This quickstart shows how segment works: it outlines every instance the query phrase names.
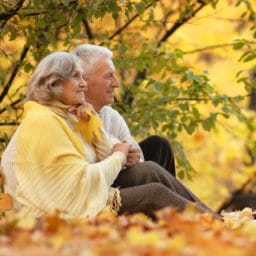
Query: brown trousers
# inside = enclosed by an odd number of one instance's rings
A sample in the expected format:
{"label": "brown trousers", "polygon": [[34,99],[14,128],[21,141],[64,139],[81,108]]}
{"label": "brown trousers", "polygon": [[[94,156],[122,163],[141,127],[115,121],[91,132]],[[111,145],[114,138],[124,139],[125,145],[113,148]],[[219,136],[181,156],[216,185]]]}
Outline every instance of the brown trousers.
{"label": "brown trousers", "polygon": [[154,212],[168,206],[172,206],[176,208],[180,211],[184,210],[184,209],[188,203],[194,203],[200,212],[211,212],[216,218],[221,217],[209,208],[187,188],[178,180],[159,165],[157,163],[150,161],[146,161],[124,170],[122,170],[114,182],[113,187],[119,187],[121,196],[121,206],[118,214],[131,214],[139,212],[142,212],[151,217],[154,217]]}

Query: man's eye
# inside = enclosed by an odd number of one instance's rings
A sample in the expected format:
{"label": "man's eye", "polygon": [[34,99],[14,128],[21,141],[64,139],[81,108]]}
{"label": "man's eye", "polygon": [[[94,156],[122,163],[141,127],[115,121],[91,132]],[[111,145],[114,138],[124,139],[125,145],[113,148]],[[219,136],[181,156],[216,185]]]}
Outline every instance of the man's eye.
{"label": "man's eye", "polygon": [[113,77],[113,74],[111,73],[109,74],[107,74],[106,77],[107,78],[109,79]]}

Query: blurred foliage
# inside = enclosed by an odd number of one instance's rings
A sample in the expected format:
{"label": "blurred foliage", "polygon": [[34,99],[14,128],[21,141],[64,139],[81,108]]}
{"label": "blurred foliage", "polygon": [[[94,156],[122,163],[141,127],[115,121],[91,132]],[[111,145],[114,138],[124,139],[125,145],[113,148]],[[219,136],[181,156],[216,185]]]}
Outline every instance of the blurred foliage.
{"label": "blurred foliage", "polygon": [[[108,47],[114,52],[115,62],[120,78],[122,86],[117,94],[115,107],[124,115],[131,129],[133,135],[140,139],[150,134],[155,133],[168,137],[174,148],[179,178],[193,177],[194,168],[187,156],[185,150],[187,142],[180,138],[180,134],[195,135],[201,130],[210,133],[219,126],[218,120],[237,118],[239,125],[243,124],[246,130],[245,134],[253,133],[255,124],[252,120],[254,116],[245,111],[244,102],[255,85],[255,81],[250,80],[247,70],[238,70],[237,75],[237,84],[242,84],[247,93],[232,95],[220,92],[217,85],[213,83],[207,71],[199,71],[195,64],[191,65],[185,61],[187,52],[178,44],[171,43],[176,34],[184,26],[203,18],[199,15],[208,7],[213,14],[220,4],[218,0],[145,0],[141,1],[111,0],[104,1],[100,0],[3,0],[0,4],[0,138],[1,145],[0,152],[4,149],[12,133],[20,121],[26,83],[35,66],[42,57],[54,50],[65,50],[69,51],[79,44],[88,42],[102,45]],[[256,35],[255,16],[255,5],[253,0],[226,1],[228,5],[244,9],[237,17],[242,25],[240,30],[250,30],[250,38],[236,38],[228,44],[240,54],[240,63],[255,62],[255,39]],[[256,157],[256,146],[251,140],[250,148],[252,155]],[[192,42],[196,38],[189,38]]]}
{"label": "blurred foliage", "polygon": [[63,256],[90,255],[98,256],[102,255],[121,256],[137,256],[146,255],[150,256],[181,255],[196,255],[200,256],[205,255],[212,256],[225,254],[225,256],[251,256],[255,254],[255,250],[256,242],[255,238],[256,224],[251,209],[247,208],[242,211],[228,213],[224,213],[224,220],[215,219],[208,213],[200,214],[191,206],[181,213],[172,208],[167,208],[163,209],[157,213],[157,220],[153,221],[146,216],[139,213],[128,216],[124,215],[118,217],[108,213],[102,213],[92,220],[84,219],[80,219],[65,220],[59,217],[58,213],[55,215],[50,215],[36,219],[16,214],[1,219],[0,228],[0,254],[7,256],[19,255],[28,256],[32,255]]}

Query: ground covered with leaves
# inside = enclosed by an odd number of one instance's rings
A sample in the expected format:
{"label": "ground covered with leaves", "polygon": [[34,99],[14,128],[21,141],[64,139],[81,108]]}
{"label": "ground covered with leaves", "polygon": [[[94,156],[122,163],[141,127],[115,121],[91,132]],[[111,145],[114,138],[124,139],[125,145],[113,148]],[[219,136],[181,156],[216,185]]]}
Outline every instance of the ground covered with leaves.
{"label": "ground covered with leaves", "polygon": [[170,208],[165,208],[157,213],[158,219],[154,221],[141,214],[137,214],[129,216],[121,216],[117,217],[110,214],[102,214],[93,220],[62,220],[58,215],[50,216],[37,220],[18,216],[2,216],[0,222],[0,255],[9,256],[19,255],[26,256],[53,256],[62,255],[67,256],[120,255],[124,256],[137,255],[172,255],[197,256],[210,255],[240,256],[255,255],[256,243],[256,220],[254,220],[252,210],[247,208],[242,211],[227,213],[223,213],[224,221],[213,219],[211,215],[207,214],[200,214],[196,212],[191,208],[186,209],[183,213],[179,213]]}

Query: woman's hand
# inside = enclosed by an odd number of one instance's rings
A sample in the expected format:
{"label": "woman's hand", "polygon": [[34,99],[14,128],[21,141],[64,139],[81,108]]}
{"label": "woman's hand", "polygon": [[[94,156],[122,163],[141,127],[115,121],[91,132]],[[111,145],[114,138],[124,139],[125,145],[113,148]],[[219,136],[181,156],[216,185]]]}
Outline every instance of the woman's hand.
{"label": "woman's hand", "polygon": [[92,113],[96,114],[96,112],[93,106],[90,104],[86,102],[84,102],[84,103],[80,105],[76,105],[69,108],[68,112],[73,114],[77,116],[76,117],[80,120],[86,120],[84,121],[88,120],[89,116],[87,113],[87,111],[91,111]]}
{"label": "woman's hand", "polygon": [[113,152],[119,151],[124,153],[126,156],[127,157],[130,145],[128,142],[124,141],[119,143],[118,143],[113,146]]}

